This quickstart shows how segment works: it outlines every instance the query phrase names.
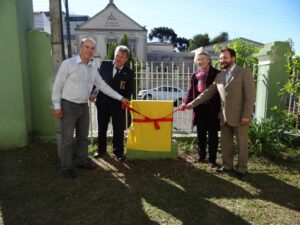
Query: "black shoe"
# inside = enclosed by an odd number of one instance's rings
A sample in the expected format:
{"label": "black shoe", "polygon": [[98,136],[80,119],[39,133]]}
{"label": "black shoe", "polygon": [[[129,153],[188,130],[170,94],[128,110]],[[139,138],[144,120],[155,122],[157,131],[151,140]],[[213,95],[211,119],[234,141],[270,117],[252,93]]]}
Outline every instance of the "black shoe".
{"label": "black shoe", "polygon": [[95,166],[94,162],[91,162],[93,161],[89,159],[89,161],[88,159],[85,163],[77,165],[77,168],[81,169],[94,170],[96,169],[96,164]]}
{"label": "black shoe", "polygon": [[120,153],[116,150],[114,150],[112,151],[114,155],[118,158],[119,158]]}
{"label": "black shoe", "polygon": [[117,157],[117,161],[121,163],[124,163],[126,159],[126,157],[124,156],[120,157]]}
{"label": "black shoe", "polygon": [[93,156],[93,158],[98,159],[102,157],[107,153],[105,152],[95,152]]}
{"label": "black shoe", "polygon": [[75,179],[77,176],[73,169],[68,169],[70,170],[63,170],[62,173],[65,178],[70,179]]}
{"label": "black shoe", "polygon": [[234,171],[231,169],[232,170],[228,169],[227,169],[223,167],[220,168],[215,170],[217,171],[215,172],[222,173],[230,173]]}
{"label": "black shoe", "polygon": [[244,173],[240,173],[242,172],[235,171],[234,175],[235,175],[236,178],[240,179],[244,178],[246,174]]}

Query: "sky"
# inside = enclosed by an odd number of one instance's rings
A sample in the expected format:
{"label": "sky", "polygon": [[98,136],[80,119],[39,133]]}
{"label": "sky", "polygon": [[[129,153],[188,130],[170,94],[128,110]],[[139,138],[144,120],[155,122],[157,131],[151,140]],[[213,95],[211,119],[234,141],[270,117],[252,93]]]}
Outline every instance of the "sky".
{"label": "sky", "polygon": [[[276,41],[286,41],[290,39],[294,42],[294,49],[299,56],[300,54],[300,0],[221,0],[140,0],[114,0],[114,4],[124,13],[136,22],[147,29],[149,34],[153,28],[162,26],[172,28],[178,37],[193,38],[194,35],[207,33],[211,39],[223,32],[227,32],[230,39],[241,37],[263,43],[268,43]],[[70,14],[85,15],[92,17],[106,7],[110,0],[68,0]],[[49,0],[33,0],[33,7],[34,11],[49,11]],[[64,0],[62,0],[62,6],[64,12]]]}

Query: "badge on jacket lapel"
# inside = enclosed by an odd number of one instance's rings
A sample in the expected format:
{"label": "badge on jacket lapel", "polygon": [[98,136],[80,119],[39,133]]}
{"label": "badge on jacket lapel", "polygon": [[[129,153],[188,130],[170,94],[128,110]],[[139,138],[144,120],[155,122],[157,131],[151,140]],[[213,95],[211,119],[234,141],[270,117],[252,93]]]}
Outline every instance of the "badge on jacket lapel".
{"label": "badge on jacket lapel", "polygon": [[226,86],[233,81],[236,76],[233,74],[229,77],[227,84],[226,85]]}
{"label": "badge on jacket lapel", "polygon": [[121,90],[125,90],[126,82],[127,81],[120,81],[120,88]]}

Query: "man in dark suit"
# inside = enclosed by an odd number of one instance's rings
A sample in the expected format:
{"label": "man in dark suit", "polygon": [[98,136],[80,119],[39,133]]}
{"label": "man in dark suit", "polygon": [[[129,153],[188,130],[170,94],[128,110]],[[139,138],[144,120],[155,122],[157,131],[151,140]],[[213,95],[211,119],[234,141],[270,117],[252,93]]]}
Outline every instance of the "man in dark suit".
{"label": "man in dark suit", "polygon": [[220,55],[220,63],[224,71],[219,73],[212,84],[201,94],[194,100],[188,104],[186,108],[193,108],[208,101],[210,99],[217,93],[219,93],[221,104],[220,120],[221,130],[221,145],[223,166],[216,171],[221,173],[233,171],[234,167],[233,161],[234,157],[233,146],[233,137],[235,136],[238,142],[239,150],[237,161],[235,168],[236,175],[239,177],[243,177],[247,172],[248,150],[248,131],[255,100],[255,88],[253,76],[249,70],[238,66],[235,62],[236,58],[236,54],[234,50],[230,48],[222,48]]}
{"label": "man in dark suit", "polygon": [[[107,149],[107,141],[106,143],[107,135],[107,130],[110,117],[112,118],[113,132],[113,152],[116,156],[118,161],[122,163],[125,159],[124,152],[124,144],[123,146],[124,138],[125,111],[122,107],[122,104],[114,99],[106,95],[100,91],[97,97],[96,103],[98,114],[98,151],[94,154],[94,158],[98,158],[102,156],[106,153]],[[134,72],[129,68],[125,65],[128,59],[130,50],[125,46],[121,45],[116,48],[115,52],[114,61],[103,61],[100,67],[99,71],[100,75],[105,82],[113,89],[126,98],[130,100],[133,90],[133,86]]]}

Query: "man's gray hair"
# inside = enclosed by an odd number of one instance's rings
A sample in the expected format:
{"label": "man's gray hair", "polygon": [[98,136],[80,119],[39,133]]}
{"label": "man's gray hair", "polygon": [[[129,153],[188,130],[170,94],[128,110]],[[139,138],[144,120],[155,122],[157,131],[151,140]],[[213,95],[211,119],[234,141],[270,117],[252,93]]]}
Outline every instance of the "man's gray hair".
{"label": "man's gray hair", "polygon": [[96,47],[96,43],[94,39],[90,37],[86,37],[86,38],[81,39],[80,45],[82,45],[85,41],[90,40]]}
{"label": "man's gray hair", "polygon": [[130,51],[128,47],[124,45],[120,45],[116,47],[114,54],[115,57],[119,51],[123,53],[126,53],[127,55],[127,57],[129,57]]}

